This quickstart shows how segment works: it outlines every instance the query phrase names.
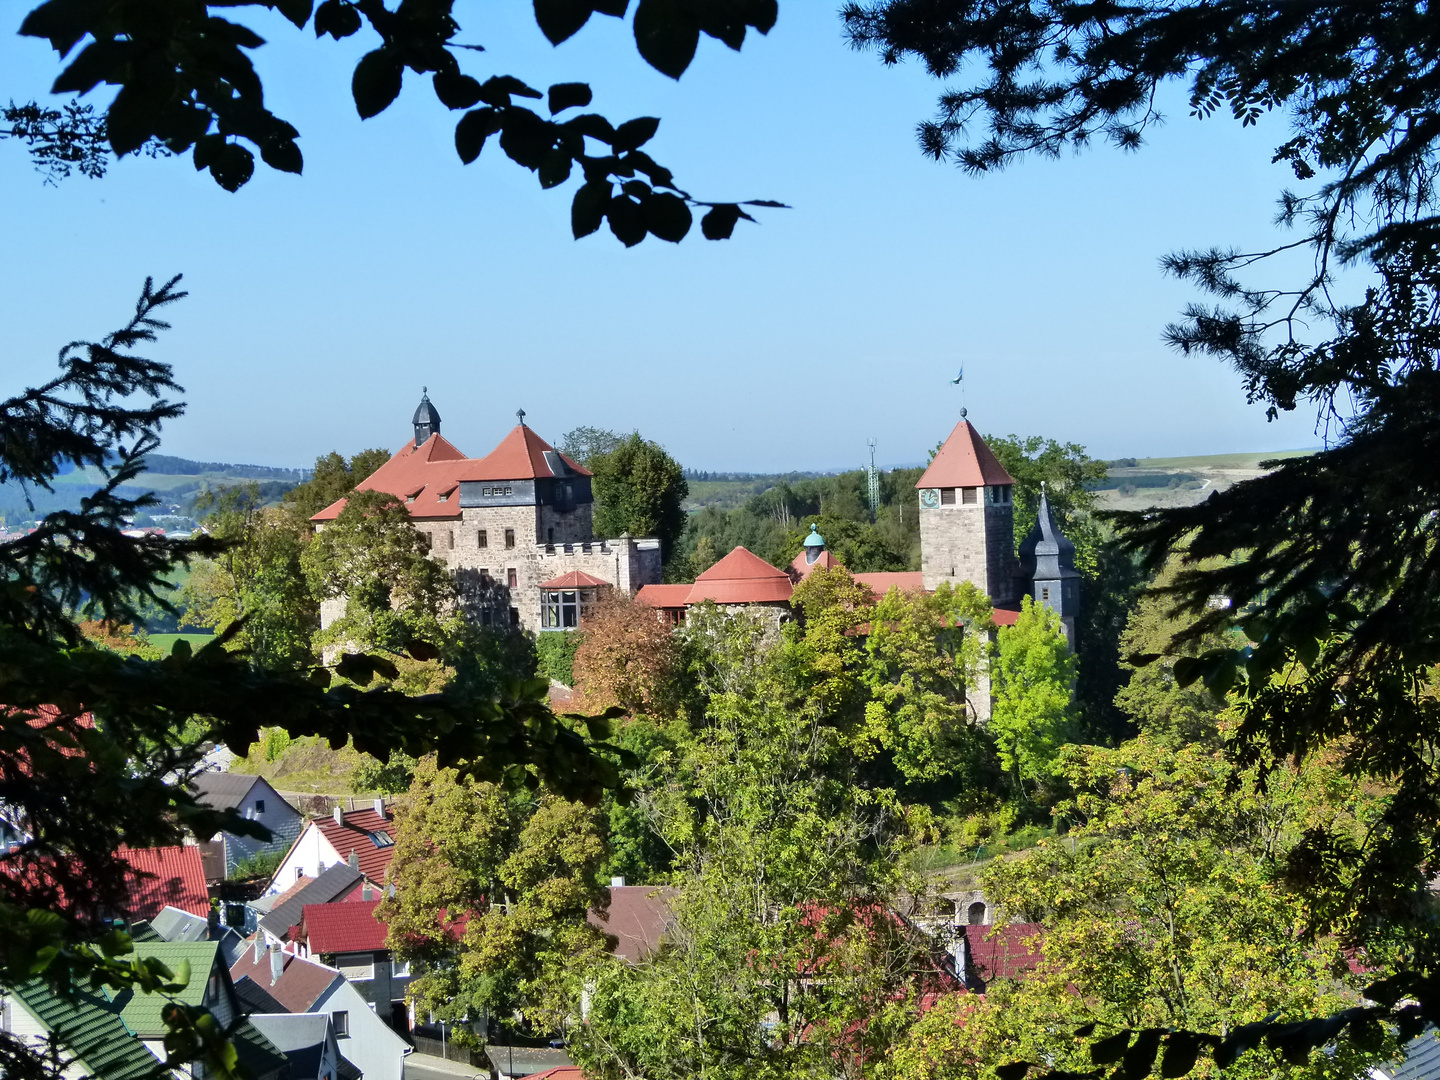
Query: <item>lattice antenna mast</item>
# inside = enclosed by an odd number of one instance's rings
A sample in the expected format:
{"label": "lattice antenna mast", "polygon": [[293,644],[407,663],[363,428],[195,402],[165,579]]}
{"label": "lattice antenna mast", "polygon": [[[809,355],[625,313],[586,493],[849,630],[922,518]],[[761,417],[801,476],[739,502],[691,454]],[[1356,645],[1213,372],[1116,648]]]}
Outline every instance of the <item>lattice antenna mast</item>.
{"label": "lattice antenna mast", "polygon": [[880,506],[880,483],[879,474],[875,461],[875,454],[876,440],[872,438],[868,440],[870,455],[868,470],[868,492],[872,523],[876,520]]}

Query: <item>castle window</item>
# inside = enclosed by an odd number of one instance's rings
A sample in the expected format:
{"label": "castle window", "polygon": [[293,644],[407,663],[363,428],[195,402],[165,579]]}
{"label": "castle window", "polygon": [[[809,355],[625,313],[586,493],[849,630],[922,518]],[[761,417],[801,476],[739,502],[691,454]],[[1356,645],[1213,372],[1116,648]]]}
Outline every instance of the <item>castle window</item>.
{"label": "castle window", "polygon": [[508,496],[513,494],[513,488],[510,486],[506,486],[504,489],[504,494]]}
{"label": "castle window", "polygon": [[954,505],[956,501],[955,488],[942,488],[940,491],[940,500],[942,505]]}
{"label": "castle window", "polygon": [[449,530],[447,534],[447,547],[452,550],[455,548],[455,541],[454,530]]}
{"label": "castle window", "polygon": [[506,550],[515,548],[515,532],[513,528],[506,528],[504,534]]}
{"label": "castle window", "polygon": [[554,544],[554,528],[550,526],[547,530],[547,542],[552,545]]}
{"label": "castle window", "polygon": [[507,584],[509,588],[513,589],[518,586],[517,569],[512,567],[507,569]]}
{"label": "castle window", "polygon": [[970,487],[962,488],[963,494],[962,500],[964,504],[976,504],[978,500],[978,488]]}
{"label": "castle window", "polygon": [[581,618],[589,613],[596,598],[596,589],[584,589],[576,591],[546,591],[542,593],[541,623],[542,629],[553,630],[568,630],[578,628]]}
{"label": "castle window", "polygon": [[488,547],[488,543],[487,530],[482,529],[478,531],[477,543],[479,548],[484,549]]}

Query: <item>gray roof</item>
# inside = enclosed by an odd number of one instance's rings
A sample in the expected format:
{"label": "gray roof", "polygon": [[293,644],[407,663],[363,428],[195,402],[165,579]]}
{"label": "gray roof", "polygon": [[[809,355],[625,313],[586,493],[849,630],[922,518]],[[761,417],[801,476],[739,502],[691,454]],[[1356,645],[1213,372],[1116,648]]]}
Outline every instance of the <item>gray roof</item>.
{"label": "gray roof", "polygon": [[[329,1025],[329,1017],[322,1013],[296,1014],[251,1014],[249,1022],[276,1047],[284,1053],[290,1064],[290,1080],[319,1080],[326,1045],[333,1040]],[[335,1048],[337,1060],[339,1056],[338,1044]]]}
{"label": "gray roof", "polygon": [[204,772],[191,778],[190,784],[202,804],[215,810],[233,810],[239,808],[251,790],[262,778],[254,775],[224,772]]}
{"label": "gray roof", "polygon": [[1432,1027],[1404,1045],[1404,1056],[1401,1060],[1380,1065],[1377,1070],[1395,1080],[1437,1080],[1440,1076],[1440,1031]]}
{"label": "gray roof", "polygon": [[259,924],[261,929],[277,938],[283,939],[291,926],[299,925],[305,904],[322,904],[330,902],[346,892],[362,879],[360,872],[345,863],[339,863],[325,870],[305,887],[289,896],[284,902],[274,906]]}
{"label": "gray roof", "polygon": [[163,940],[169,942],[193,942],[216,941],[220,943],[220,950],[227,967],[232,965],[244,947],[243,939],[232,928],[216,926],[212,928],[208,919],[168,905],[150,921],[151,929]]}

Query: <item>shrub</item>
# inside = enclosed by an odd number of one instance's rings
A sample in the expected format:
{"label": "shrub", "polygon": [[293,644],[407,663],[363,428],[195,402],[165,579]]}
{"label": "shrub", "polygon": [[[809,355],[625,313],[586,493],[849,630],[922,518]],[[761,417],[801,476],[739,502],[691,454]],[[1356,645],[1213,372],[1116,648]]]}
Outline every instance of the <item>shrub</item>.
{"label": "shrub", "polygon": [[243,880],[260,877],[271,877],[279,867],[284,858],[285,852],[281,850],[257,852],[247,858],[240,860],[228,876],[232,880]]}
{"label": "shrub", "polygon": [[538,635],[535,642],[539,674],[570,688],[574,684],[574,662],[576,653],[583,639],[583,635],[576,631],[548,631]]}

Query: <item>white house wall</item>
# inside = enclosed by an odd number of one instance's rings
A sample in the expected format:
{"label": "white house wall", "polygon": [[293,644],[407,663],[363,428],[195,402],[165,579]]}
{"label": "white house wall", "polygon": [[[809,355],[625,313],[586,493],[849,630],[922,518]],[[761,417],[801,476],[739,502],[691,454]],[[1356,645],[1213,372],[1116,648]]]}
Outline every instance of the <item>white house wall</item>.
{"label": "white house wall", "polygon": [[304,877],[314,879],[326,868],[343,861],[330,843],[312,821],[307,826],[273,877],[267,892],[275,895],[288,889],[297,881],[296,870],[302,870]]}
{"label": "white house wall", "polygon": [[333,1014],[338,1011],[348,1012],[349,1038],[338,1038],[341,1053],[363,1072],[366,1080],[403,1080],[404,1060],[411,1048],[370,1006],[348,982],[337,981],[335,985],[311,1006],[311,1011]]}

